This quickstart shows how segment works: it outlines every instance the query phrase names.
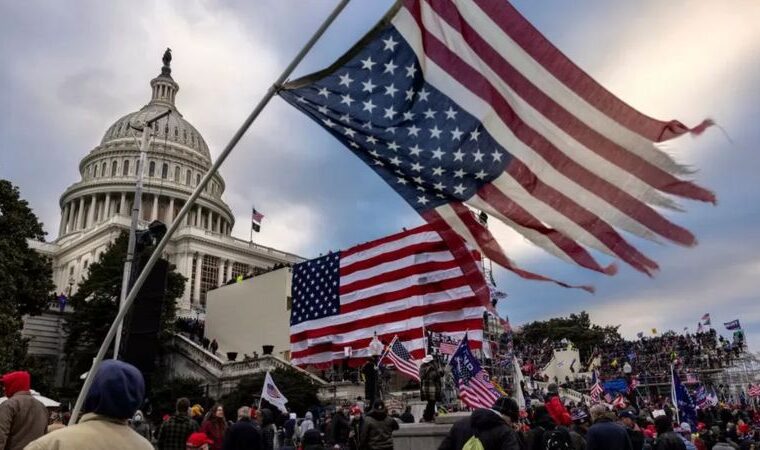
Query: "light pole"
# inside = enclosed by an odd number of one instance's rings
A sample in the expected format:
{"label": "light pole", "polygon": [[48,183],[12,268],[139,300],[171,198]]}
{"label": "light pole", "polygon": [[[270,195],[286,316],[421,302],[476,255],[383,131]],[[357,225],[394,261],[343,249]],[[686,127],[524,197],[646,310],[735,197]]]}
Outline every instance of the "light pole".
{"label": "light pole", "polygon": [[[127,254],[124,266],[119,304],[120,308],[124,303],[129,290],[129,287],[136,243],[136,231],[140,215],[142,200],[143,176],[145,169],[146,156],[150,143],[151,125],[158,120],[170,114],[172,109],[167,109],[166,111],[155,116],[146,121],[141,120],[134,123],[130,122],[130,127],[134,129],[142,132],[142,136],[140,146],[140,158],[136,175],[136,183],[128,242]],[[113,355],[114,359],[118,359],[123,325],[119,323],[114,340],[114,351]]]}

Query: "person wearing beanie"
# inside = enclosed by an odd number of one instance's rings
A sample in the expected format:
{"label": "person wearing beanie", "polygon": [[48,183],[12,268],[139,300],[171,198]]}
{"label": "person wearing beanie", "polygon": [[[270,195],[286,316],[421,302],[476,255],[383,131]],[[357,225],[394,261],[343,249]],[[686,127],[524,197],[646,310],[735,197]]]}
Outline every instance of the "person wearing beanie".
{"label": "person wearing beanie", "polygon": [[486,450],[521,450],[523,446],[518,435],[513,428],[519,421],[519,407],[513,399],[505,397],[501,397],[494,403],[490,409],[476,409],[469,417],[465,417],[455,422],[437,450],[460,450],[473,435],[477,435]]}
{"label": "person wearing beanie", "polygon": [[110,450],[153,450],[152,444],[132,429],[128,423],[143,402],[145,391],[144,377],[136,367],[118,360],[107,360],[102,362],[93,380],[92,385],[84,401],[84,414],[79,423],[44,436],[27,445],[24,450],[98,450],[106,448]]}
{"label": "person wearing beanie", "polygon": [[686,450],[686,446],[680,437],[674,432],[670,417],[671,416],[663,415],[655,418],[655,427],[657,432],[657,436],[653,450]]}
{"label": "person wearing beanie", "polygon": [[213,440],[208,437],[205,433],[201,432],[192,432],[188,437],[186,441],[186,445],[185,450],[210,450],[210,445],[213,445]]}
{"label": "person wearing beanie", "polygon": [[383,401],[379,400],[374,402],[372,410],[367,414],[360,432],[358,449],[363,450],[393,450],[393,445],[392,434],[394,430],[398,430],[399,426],[396,420],[388,416],[387,410]]}
{"label": "person wearing beanie", "polygon": [[27,444],[45,434],[48,423],[48,414],[45,406],[31,395],[31,387],[30,374],[25,371],[18,371],[4,374],[0,379],[4,389],[7,400],[0,405],[0,450],[22,450]]}

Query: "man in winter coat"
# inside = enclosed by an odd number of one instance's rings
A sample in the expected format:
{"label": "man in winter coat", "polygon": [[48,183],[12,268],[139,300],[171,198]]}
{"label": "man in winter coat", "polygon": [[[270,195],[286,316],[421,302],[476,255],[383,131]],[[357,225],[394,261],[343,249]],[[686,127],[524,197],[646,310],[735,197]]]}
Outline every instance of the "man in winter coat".
{"label": "man in winter coat", "polygon": [[130,422],[130,426],[139,434],[145,438],[149,441],[151,441],[152,435],[152,428],[150,425],[150,423],[145,421],[143,412],[139,410],[135,412],[135,413]]}
{"label": "man in winter coat", "polygon": [[291,412],[288,419],[284,422],[283,426],[285,437],[284,442],[284,446],[289,447],[295,447],[295,442],[297,421],[297,417],[296,413]]}
{"label": "man in winter coat", "polygon": [[48,423],[48,414],[44,405],[33,397],[30,392],[30,373],[23,371],[18,371],[3,375],[0,380],[4,387],[7,400],[0,405],[0,450],[21,450],[30,442],[45,434]]}
{"label": "man in winter coat", "polygon": [[398,423],[394,418],[389,417],[383,401],[378,400],[374,403],[373,408],[366,416],[360,433],[358,450],[389,450],[393,449],[392,431],[399,429]]}
{"label": "man in winter coat", "polygon": [[430,355],[424,358],[419,370],[420,382],[420,388],[421,400],[427,402],[425,410],[423,414],[423,420],[427,422],[433,422],[435,415],[435,408],[436,402],[442,401],[442,380],[444,372],[439,363]]}
{"label": "man in winter coat", "polygon": [[305,417],[298,426],[297,431],[297,438],[299,442],[303,436],[306,432],[306,431],[310,430],[314,428],[313,414],[309,411],[310,412],[306,412]]}
{"label": "man in winter coat", "polygon": [[594,405],[590,411],[593,424],[589,429],[586,435],[587,450],[632,450],[632,445],[627,432],[623,427],[615,422],[612,413],[607,411],[606,407],[602,405]]}
{"label": "man in winter coat", "polygon": [[334,415],[333,415],[328,437],[328,443],[332,445],[337,445],[342,448],[348,445],[350,430],[350,422],[343,409],[338,407]]}
{"label": "man in winter coat", "polygon": [[159,450],[185,450],[185,448],[188,437],[199,429],[198,423],[190,418],[190,401],[186,398],[179,398],[176,404],[176,413],[166,421],[161,424],[157,437]]}
{"label": "man in winter coat", "polygon": [[153,450],[152,444],[129,427],[127,422],[134,414],[143,402],[145,387],[142,375],[136,367],[118,360],[104,360],[96,373],[84,403],[84,409],[87,413],[83,416],[78,424],[53,432],[30,443],[24,450],[98,450],[106,447],[110,450]]}
{"label": "man in winter coat", "polygon": [[244,406],[238,409],[237,414],[238,421],[230,427],[223,441],[223,450],[259,450],[261,447],[261,434],[258,429],[253,423],[250,416],[250,408]]}
{"label": "man in winter coat", "polygon": [[637,417],[636,413],[630,409],[625,409],[620,412],[619,415],[621,423],[625,428],[631,442],[633,450],[642,450],[644,445],[645,438],[643,433],[637,425],[635,421]]}
{"label": "man in winter coat", "polygon": [[657,438],[653,450],[686,450],[686,446],[678,435],[673,430],[670,416],[666,415],[655,417],[655,426],[657,433]]}
{"label": "man in winter coat", "polygon": [[519,407],[512,398],[502,397],[495,402],[491,409],[477,409],[470,416],[457,420],[438,448],[438,450],[461,450],[467,441],[474,435],[478,437],[486,450],[521,450],[523,447],[516,432],[512,429],[511,425],[519,420]]}

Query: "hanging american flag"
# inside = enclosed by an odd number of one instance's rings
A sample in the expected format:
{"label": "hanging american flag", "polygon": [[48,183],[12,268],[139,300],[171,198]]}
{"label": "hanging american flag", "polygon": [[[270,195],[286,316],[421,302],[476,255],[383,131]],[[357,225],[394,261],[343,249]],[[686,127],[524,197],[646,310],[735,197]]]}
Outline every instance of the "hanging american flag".
{"label": "hanging american flag", "polygon": [[387,351],[379,363],[389,363],[395,366],[398,371],[417,381],[420,381],[419,370],[419,365],[417,361],[411,357],[409,352],[398,338],[399,337],[395,335]]}
{"label": "hanging american flag", "polygon": [[760,385],[756,385],[750,384],[748,388],[748,393],[750,397],[760,397]]}
{"label": "hanging american flag", "polygon": [[326,365],[343,360],[345,347],[353,347],[352,358],[365,358],[369,356],[368,345],[376,332],[381,341],[388,342],[397,334],[413,358],[420,359],[424,356],[424,330],[436,331],[460,339],[468,328],[477,348],[481,348],[484,311],[488,296],[487,287],[473,252],[465,248],[450,249],[431,225],[425,225],[298,264],[293,267],[292,304],[290,323],[291,363],[298,365]]}
{"label": "hanging american flag", "polygon": [[470,349],[467,335],[465,335],[460,343],[458,348],[449,362],[452,368],[452,373],[459,392],[459,397],[468,407],[475,408],[490,408],[501,395],[491,382],[488,373],[481,367],[479,362],[473,355]]}
{"label": "hanging american flag", "polygon": [[252,227],[253,231],[260,232],[261,224],[262,221],[264,217],[265,216],[254,208],[252,208]]}
{"label": "hanging american flag", "polygon": [[569,262],[610,275],[616,267],[600,265],[589,252],[591,248],[618,258],[640,271],[651,275],[659,266],[626,241],[621,230],[658,242],[662,238],[687,246],[697,244],[691,232],[669,221],[654,208],[678,209],[670,195],[715,203],[715,194],[679,177],[690,172],[653,144],[691,131],[698,134],[710,124],[708,120],[692,130],[677,121],[658,121],[643,115],[604,89],[558,50],[506,1],[484,0],[406,0],[396,4],[373,30],[328,69],[285,84],[278,94],[330,132],[381,177],[447,239],[457,239],[457,234],[492,260],[525,278],[547,280],[543,276],[520,269],[509,259],[486,227],[470,211],[465,204],[494,216],[543,249]]}

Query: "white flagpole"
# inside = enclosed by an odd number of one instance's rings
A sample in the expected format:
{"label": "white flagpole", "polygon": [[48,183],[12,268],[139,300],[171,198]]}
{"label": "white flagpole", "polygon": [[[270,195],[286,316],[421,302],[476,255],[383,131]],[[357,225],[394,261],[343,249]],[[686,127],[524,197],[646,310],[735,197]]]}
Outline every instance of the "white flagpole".
{"label": "white flagpole", "polygon": [[672,363],[670,366],[671,370],[671,385],[672,383],[671,391],[671,395],[673,404],[676,414],[676,420],[680,425],[680,412],[679,414],[677,395],[675,383],[674,367]]}
{"label": "white flagpole", "polygon": [[109,346],[114,338],[117,328],[122,322],[153,267],[161,256],[166,245],[210,180],[217,172],[219,168],[251,125],[289,76],[348,3],[350,0],[341,0],[325,20],[272,85],[231,139],[179,212],[167,231],[163,239],[159,242],[120,308],[96,356],[75,404],[70,420],[69,425],[76,424],[78,418],[86,396],[92,384],[93,380]]}

